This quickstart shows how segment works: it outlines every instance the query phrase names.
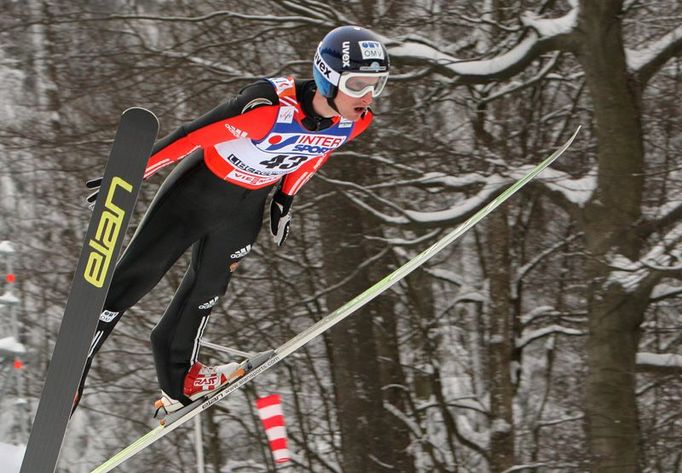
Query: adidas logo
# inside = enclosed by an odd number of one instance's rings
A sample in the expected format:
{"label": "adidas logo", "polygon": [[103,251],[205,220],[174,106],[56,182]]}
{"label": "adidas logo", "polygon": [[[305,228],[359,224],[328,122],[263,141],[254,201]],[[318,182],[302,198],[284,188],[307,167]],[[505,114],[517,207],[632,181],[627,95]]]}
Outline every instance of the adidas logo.
{"label": "adidas logo", "polygon": [[252,246],[250,245],[245,246],[247,247],[242,248],[230,255],[231,259],[237,259],[245,257],[250,251]]}
{"label": "adidas logo", "polygon": [[225,126],[228,131],[237,138],[246,138],[248,137],[248,133],[238,128],[231,124],[227,123],[226,122]]}
{"label": "adidas logo", "polygon": [[219,298],[216,296],[209,301],[205,303],[200,305],[198,308],[201,309],[209,309],[215,306]]}

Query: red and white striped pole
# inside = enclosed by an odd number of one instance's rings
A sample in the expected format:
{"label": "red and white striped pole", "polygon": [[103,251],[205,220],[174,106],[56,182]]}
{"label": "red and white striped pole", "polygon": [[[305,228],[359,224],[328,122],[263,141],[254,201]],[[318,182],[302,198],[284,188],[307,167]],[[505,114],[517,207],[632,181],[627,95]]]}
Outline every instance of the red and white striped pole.
{"label": "red and white striped pole", "polygon": [[256,405],[266,433],[275,463],[279,464],[291,461],[290,453],[287,447],[287,437],[280,395],[275,394],[257,399]]}

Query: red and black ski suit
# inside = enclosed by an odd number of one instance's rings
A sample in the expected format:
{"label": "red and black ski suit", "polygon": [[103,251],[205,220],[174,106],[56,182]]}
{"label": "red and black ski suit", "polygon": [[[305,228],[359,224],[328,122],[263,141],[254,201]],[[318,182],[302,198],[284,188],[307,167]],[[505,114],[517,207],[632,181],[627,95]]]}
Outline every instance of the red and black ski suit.
{"label": "red and black ski suit", "polygon": [[189,401],[182,393],[184,377],[198,356],[200,341],[212,308],[226,291],[233,270],[252,248],[261,227],[266,199],[271,189],[278,183],[277,195],[290,205],[292,198],[329,157],[332,151],[362,133],[372,121],[371,110],[355,122],[336,117],[324,118],[314,112],[312,104],[315,88],[314,81],[298,81],[287,77],[258,81],[244,88],[236,97],[157,142],[147,166],[145,177],[174,162],[182,160],[164,181],[117,265],[79,388],[79,398],[93,358],[124,312],[150,291],[183,253],[192,246],[191,264],[165,313],[150,335],[160,388],[168,395],[185,403]]}

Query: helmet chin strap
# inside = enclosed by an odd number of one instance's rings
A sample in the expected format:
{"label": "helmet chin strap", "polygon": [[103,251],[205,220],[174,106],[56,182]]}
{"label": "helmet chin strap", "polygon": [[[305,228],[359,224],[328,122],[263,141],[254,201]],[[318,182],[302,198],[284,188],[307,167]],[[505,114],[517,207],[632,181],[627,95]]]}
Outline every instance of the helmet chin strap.
{"label": "helmet chin strap", "polygon": [[337,107],[334,102],[334,98],[335,98],[336,94],[334,94],[334,97],[328,97],[327,98],[327,103],[336,113],[340,114],[340,113]]}

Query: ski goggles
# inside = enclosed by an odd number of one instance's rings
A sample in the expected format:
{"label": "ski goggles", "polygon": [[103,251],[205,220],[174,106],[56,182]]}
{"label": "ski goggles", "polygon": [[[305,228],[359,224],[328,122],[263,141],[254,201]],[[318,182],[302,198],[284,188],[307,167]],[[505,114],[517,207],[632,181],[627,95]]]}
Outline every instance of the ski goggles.
{"label": "ski goggles", "polygon": [[380,73],[343,72],[340,77],[338,87],[343,93],[355,98],[361,98],[370,91],[373,97],[378,97],[382,92],[387,82],[389,74],[388,72]]}

